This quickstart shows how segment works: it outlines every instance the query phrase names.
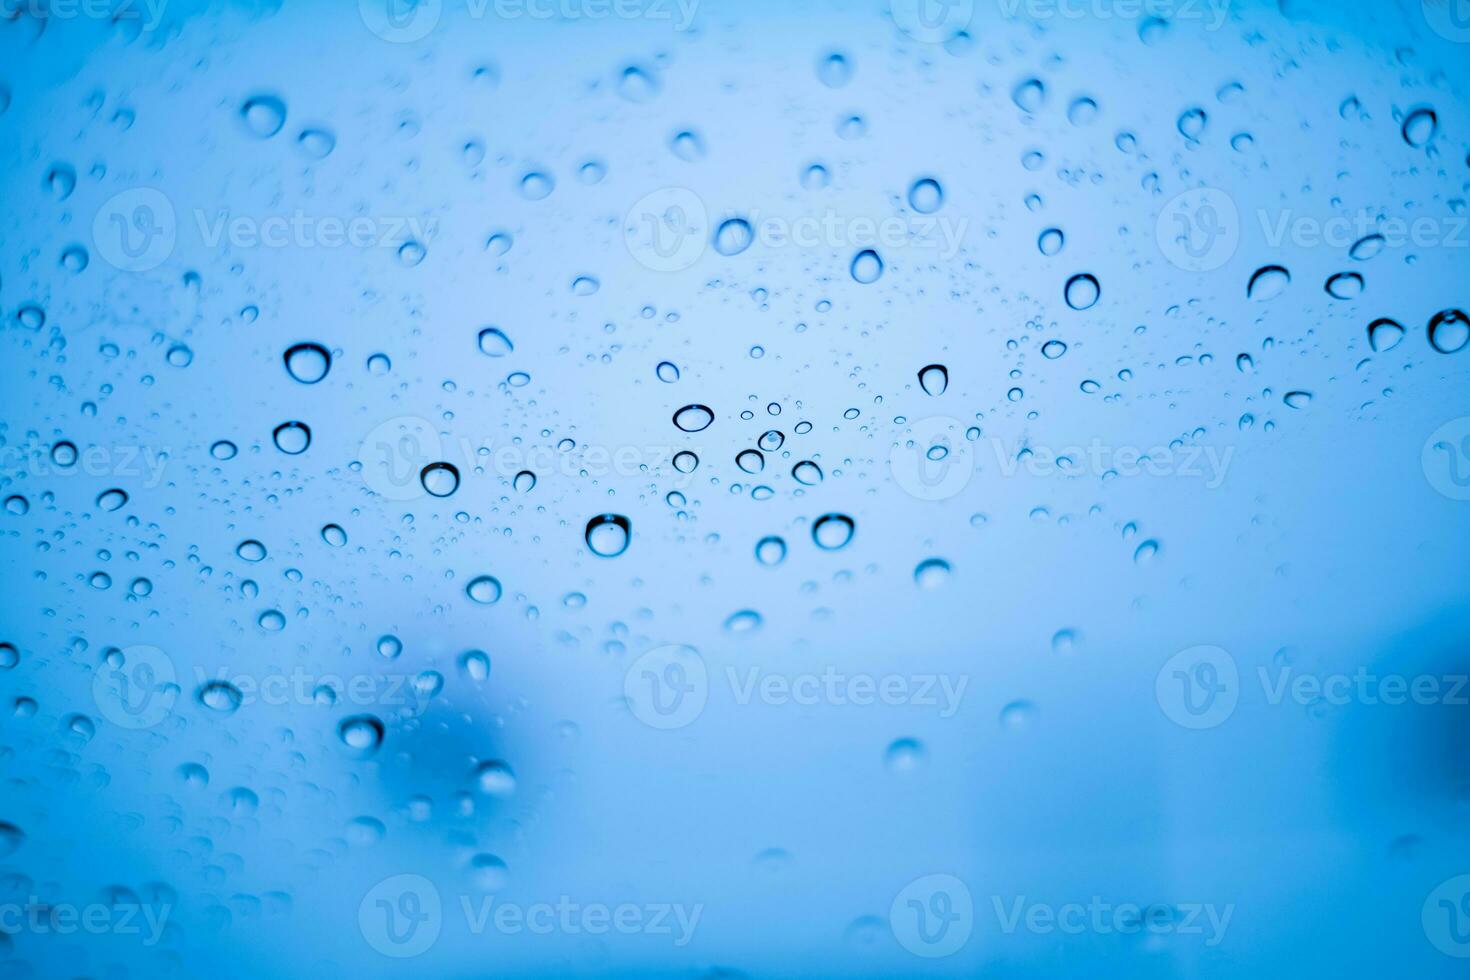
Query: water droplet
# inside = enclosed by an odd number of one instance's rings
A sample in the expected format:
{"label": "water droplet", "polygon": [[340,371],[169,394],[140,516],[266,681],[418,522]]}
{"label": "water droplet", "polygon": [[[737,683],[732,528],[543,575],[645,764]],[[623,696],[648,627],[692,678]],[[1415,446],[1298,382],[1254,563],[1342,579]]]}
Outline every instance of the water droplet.
{"label": "water droplet", "polygon": [[1153,539],[1148,539],[1139,544],[1135,550],[1133,559],[1136,564],[1143,565],[1150,563],[1157,555],[1160,549],[1159,543]]}
{"label": "water droplet", "polygon": [[830,551],[838,550],[846,546],[854,536],[855,526],[853,519],[844,514],[831,513],[820,516],[814,523],[812,529],[812,538],[819,548]]}
{"label": "water droplet", "polygon": [[1269,265],[1258,268],[1252,275],[1247,286],[1247,297],[1260,301],[1266,301],[1276,298],[1286,290],[1291,280],[1290,274],[1285,267],[1277,265]]}
{"label": "water droplet", "polygon": [[336,139],[334,134],[324,128],[306,128],[298,135],[297,142],[299,148],[309,157],[316,160],[324,159],[331,154],[336,145]]}
{"label": "water droplet", "polygon": [[1375,257],[1382,252],[1386,245],[1386,237],[1380,234],[1372,233],[1357,240],[1349,249],[1349,257],[1356,261],[1367,261]]}
{"label": "water droplet", "polygon": [[513,487],[517,492],[526,493],[533,489],[537,482],[537,477],[532,471],[526,470],[521,470],[513,477]]}
{"label": "water droplet", "polygon": [[1327,293],[1337,300],[1349,300],[1354,299],[1362,293],[1364,286],[1364,280],[1362,276],[1356,273],[1335,273],[1326,282],[1324,287]]}
{"label": "water droplet", "polygon": [[25,516],[29,510],[29,501],[23,495],[9,495],[4,502],[4,506],[7,513],[16,516]]}
{"label": "water droplet", "polygon": [[480,793],[493,797],[504,798],[513,795],[517,787],[517,782],[514,772],[508,764],[500,760],[491,760],[482,763],[477,767],[473,775],[474,784]]}
{"label": "water droplet", "polygon": [[248,132],[257,137],[263,139],[272,137],[278,133],[284,125],[287,113],[286,105],[279,97],[268,94],[260,94],[247,99],[241,107],[240,116]]}
{"label": "water droplet", "polygon": [[1179,118],[1177,124],[1178,131],[1190,142],[1198,142],[1207,124],[1207,114],[1203,109],[1196,107],[1185,111]]}
{"label": "water droplet", "polygon": [[210,453],[213,458],[222,461],[226,461],[234,458],[237,454],[238,450],[235,444],[227,440],[218,440],[211,445],[210,449]]}
{"label": "water droplet", "polygon": [[1376,353],[1385,352],[1394,348],[1404,337],[1406,333],[1405,328],[1397,322],[1388,318],[1381,318],[1372,322],[1368,328],[1368,338],[1371,349]]}
{"label": "water droplet", "polygon": [[321,536],[324,542],[333,547],[343,547],[347,542],[347,536],[345,531],[341,526],[334,523],[330,523],[322,527]]}
{"label": "water droplet", "polygon": [[1062,250],[1065,239],[1064,233],[1059,228],[1049,228],[1040,233],[1038,240],[1038,248],[1041,254],[1048,257],[1054,256]]}
{"label": "water droplet", "polygon": [[384,634],[377,640],[376,647],[377,652],[383,659],[393,660],[400,656],[403,650],[403,643],[397,636],[390,634]]}
{"label": "water droplet", "polygon": [[670,149],[674,156],[686,162],[697,162],[706,156],[706,148],[703,137],[696,130],[686,129],[677,132],[671,136],[669,143]]}
{"label": "water droplet", "polygon": [[222,680],[207,681],[198,689],[196,697],[199,703],[210,710],[223,714],[232,714],[241,706],[243,696],[239,689],[229,682]]}
{"label": "water droplet", "polygon": [[713,243],[716,251],[725,256],[737,255],[747,250],[755,238],[751,224],[744,218],[736,217],[724,220],[717,228]]}
{"label": "water droplet", "polygon": [[826,167],[818,163],[813,163],[804,170],[801,177],[801,186],[805,189],[811,191],[823,189],[830,184],[830,173]]}
{"label": "water droplet", "polygon": [[0,820],[0,858],[6,858],[15,853],[26,842],[26,834],[16,825],[7,821]]}
{"label": "water droplet", "polygon": [[1088,125],[1095,121],[1099,113],[1098,103],[1092,98],[1087,96],[1082,96],[1077,98],[1069,105],[1067,114],[1069,122],[1075,126],[1081,126]]}
{"label": "water droplet", "polygon": [[754,449],[746,449],[737,454],[735,462],[742,471],[748,474],[756,474],[763,471],[766,462],[762,453]]}
{"label": "water droplet", "polygon": [[270,609],[261,613],[256,621],[264,631],[273,633],[283,631],[286,625],[286,619],[283,613],[278,610]]}
{"label": "water droplet", "polygon": [[360,757],[368,756],[376,752],[384,741],[385,731],[383,723],[376,716],[364,714],[345,718],[338,724],[338,735],[341,742]]}
{"label": "water droplet", "polygon": [[809,460],[799,461],[793,468],[792,475],[797,482],[807,486],[814,486],[820,483],[824,478],[823,470],[813,461]]}
{"label": "water droplet", "polygon": [[1078,644],[1078,635],[1074,629],[1060,629],[1053,635],[1051,645],[1054,653],[1065,655],[1074,653]]}
{"label": "water droplet", "polygon": [[281,424],[273,430],[273,442],[278,450],[289,455],[298,455],[305,452],[311,443],[311,433],[309,427],[300,421],[292,421]]}
{"label": "water droplet", "polygon": [[907,774],[916,771],[923,766],[927,759],[927,751],[921,742],[912,738],[901,738],[890,743],[885,752],[884,761],[887,769],[896,774]]}
{"label": "water droplet", "polygon": [[255,563],[262,561],[268,553],[263,543],[254,539],[246,539],[237,546],[236,553],[239,558],[248,562]]}
{"label": "water droplet", "polygon": [[911,186],[908,193],[908,200],[910,205],[918,214],[932,214],[942,207],[944,200],[943,190],[939,182],[930,176],[916,180]]}
{"label": "water droplet", "polygon": [[1437,134],[1438,124],[1437,114],[1433,109],[1426,107],[1419,107],[1412,110],[1405,116],[1401,130],[1402,137],[1409,146],[1416,148],[1422,148],[1432,141]]}
{"label": "water droplet", "polygon": [[852,78],[852,65],[848,58],[841,52],[831,52],[818,60],[816,70],[818,78],[822,84],[830,88],[839,88],[845,86]]}
{"label": "water droplet", "polygon": [[930,558],[921,562],[916,566],[913,577],[915,582],[921,589],[928,590],[937,589],[947,582],[951,573],[951,566],[948,561],[938,558]]}
{"label": "water droplet", "polygon": [[20,655],[18,649],[12,644],[8,642],[0,642],[0,669],[13,669],[20,663]]}
{"label": "water droplet", "polygon": [[850,268],[850,274],[855,281],[861,284],[870,284],[877,281],[882,275],[884,270],[884,263],[875,250],[871,249],[863,249],[853,258]]}
{"label": "water droplet", "polygon": [[1434,350],[1443,354],[1452,354],[1464,349],[1470,341],[1470,320],[1463,311],[1456,309],[1448,309],[1435,314],[1428,324],[1428,340]]}
{"label": "water droplet", "polygon": [[50,453],[51,461],[60,468],[69,468],[75,465],[80,455],[75,444],[68,440],[62,440],[54,444]]}
{"label": "water droplet", "polygon": [[761,538],[757,543],[755,549],[755,554],[759,563],[768,567],[778,565],[785,559],[787,552],[787,546],[783,538],[773,535]]}
{"label": "water droplet", "polygon": [[374,376],[383,376],[389,373],[391,369],[391,360],[387,355],[380,352],[369,356],[366,363],[367,369],[370,374]]}
{"label": "water droplet", "polygon": [[756,631],[763,625],[763,619],[759,613],[753,610],[746,609],[738,611],[730,615],[724,622],[724,629],[733,634],[744,634]]}
{"label": "water droplet", "polygon": [[470,680],[475,683],[481,683],[489,678],[491,671],[491,662],[488,654],[481,650],[473,649],[461,654],[458,662],[461,672]]}
{"label": "water droplet", "polygon": [[1068,349],[1066,344],[1059,340],[1052,339],[1043,344],[1041,351],[1042,355],[1047,359],[1057,359],[1064,355]]}
{"label": "water droplet", "polygon": [[699,465],[699,458],[695,453],[685,450],[675,453],[672,463],[677,471],[683,474],[688,474],[693,472]]}
{"label": "water droplet", "polygon": [[549,174],[539,171],[531,171],[522,176],[518,186],[520,195],[527,200],[538,201],[545,199],[554,191],[555,181]]}
{"label": "water droplet", "polygon": [[613,514],[601,514],[589,520],[584,531],[584,538],[589,549],[599,557],[612,558],[623,554],[628,548],[631,538],[631,527],[629,519],[625,516]]}
{"label": "water droplet", "polygon": [[327,376],[331,366],[331,355],[323,345],[312,342],[304,342],[295,345],[286,350],[283,357],[286,368],[293,379],[303,384],[316,384]]}
{"label": "water droplet", "polygon": [[502,859],[492,854],[483,853],[474,855],[470,862],[470,877],[475,887],[481,891],[492,892],[501,890],[508,886],[510,882],[508,867]]}
{"label": "water droplet", "polygon": [[481,352],[492,357],[501,357],[511,353],[514,348],[512,343],[508,337],[499,327],[487,326],[479,331],[478,338],[478,346]]}
{"label": "water droplet", "polygon": [[1312,399],[1312,394],[1305,391],[1290,391],[1284,395],[1283,400],[1286,405],[1291,408],[1300,410],[1306,408],[1310,403]]}
{"label": "water droplet", "polygon": [[1096,277],[1088,273],[1083,273],[1072,276],[1065,285],[1064,296],[1067,305],[1074,310],[1083,311],[1089,309],[1097,303],[1100,298],[1100,284]]}
{"label": "water droplet", "polygon": [[445,498],[455,493],[460,483],[460,475],[456,466],[446,462],[435,462],[423,467],[420,474],[420,482],[426,492],[437,498]]}
{"label": "water droplet", "polygon": [[502,585],[498,579],[490,575],[480,575],[470,580],[466,587],[466,594],[474,602],[480,605],[493,605],[501,599],[503,592]]}
{"label": "water droplet", "polygon": [[1037,112],[1044,103],[1047,94],[1045,84],[1035,77],[1022,80],[1013,88],[1011,96],[1013,103],[1024,112],[1031,113]]}
{"label": "water droplet", "polygon": [[680,408],[673,417],[674,424],[681,430],[688,433],[694,433],[702,431],[710,426],[715,419],[712,410],[701,404],[692,404]]}
{"label": "water droplet", "polygon": [[938,364],[931,364],[922,368],[918,373],[918,377],[921,388],[926,394],[936,397],[942,395],[947,389],[949,378],[948,370],[945,366]]}
{"label": "water droplet", "polygon": [[676,383],[680,378],[680,372],[678,367],[670,361],[662,361],[656,367],[656,375],[659,380],[665,383]]}

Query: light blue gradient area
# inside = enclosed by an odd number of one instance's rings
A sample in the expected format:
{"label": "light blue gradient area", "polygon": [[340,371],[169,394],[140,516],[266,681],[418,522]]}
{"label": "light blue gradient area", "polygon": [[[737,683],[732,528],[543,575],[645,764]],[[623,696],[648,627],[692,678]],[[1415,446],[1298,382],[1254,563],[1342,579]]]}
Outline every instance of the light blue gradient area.
{"label": "light blue gradient area", "polygon": [[[904,33],[882,3],[700,2],[686,30],[677,4],[631,5],[638,18],[446,3],[422,39],[384,42],[352,3],[168,3],[158,20],[25,11],[0,21],[0,497],[0,558],[6,568],[0,718],[0,975],[32,978],[917,976],[1199,978],[1461,976],[1470,910],[1453,878],[1470,871],[1470,663],[1469,510],[1430,434],[1470,412],[1470,352],[1436,353],[1425,328],[1438,311],[1469,306],[1467,47],[1434,30],[1419,3],[1257,3],[1164,5],[1161,29],[1122,3],[976,4],[965,36],[934,44]],[[1155,232],[1166,203],[1200,186],[1220,190],[1239,211],[1238,246],[1207,272],[1172,265]],[[126,272],[93,230],[117,193],[154,189],[173,212],[176,243],[152,268]],[[694,647],[708,678],[703,709],[679,728],[647,724],[639,657],[668,644]],[[650,193],[687,190],[708,217],[689,264],[668,270],[626,239]],[[106,697],[109,647],[159,649],[181,691],[162,716],[136,725]],[[398,419],[420,419],[462,481],[442,500],[372,476]],[[1238,672],[1233,711],[1203,729],[1172,695],[1171,657],[1202,644],[1226,651]],[[962,484],[942,500],[920,499],[895,475],[919,421],[942,415]],[[1439,681],[1432,699],[1273,697],[1280,678],[1360,675]],[[1343,243],[1272,233],[1281,223],[1429,221],[1425,233],[1357,262]],[[735,256],[703,246],[713,224],[737,214],[774,229],[815,221],[815,242],[765,237]],[[932,228],[955,232],[953,250],[925,245],[907,191],[925,175],[944,187]],[[849,275],[863,223],[897,222],[876,283]],[[195,696],[218,673],[276,690],[221,714]],[[303,340],[333,349],[331,373],[312,386],[291,379],[281,354]],[[33,902],[102,915],[102,928],[40,929],[13,914]],[[603,512],[631,519],[628,551],[602,559],[582,536]],[[808,699],[744,693],[750,678],[839,678]],[[380,717],[383,746],[364,759],[338,737],[343,719]],[[366,219],[390,244],[328,245],[319,222]],[[240,112],[261,94],[283,100],[285,125],[261,139]],[[839,551],[814,545],[814,520],[850,514],[857,532]],[[1169,458],[1162,473],[1090,462],[1091,447]],[[1274,300],[1246,298],[1254,270],[1285,266],[1292,283]],[[752,477],[734,459],[772,427],[786,438]],[[297,225],[277,246],[218,231],[283,218]],[[1096,306],[1070,310],[1063,285],[1081,272],[1102,283]],[[279,452],[271,432],[292,419],[312,429],[306,453]],[[1434,139],[1410,146],[1400,126],[1420,106],[1437,113]],[[714,410],[710,428],[687,435],[670,418],[692,402]],[[1393,349],[1370,348],[1367,326],[1385,317],[1407,328]],[[503,583],[498,603],[476,606],[465,585],[483,573]],[[482,327],[499,325],[515,347],[496,359],[476,347]],[[1322,283],[1349,270],[1364,277],[1360,296],[1334,300]],[[863,682],[902,684],[907,696],[852,704]],[[767,534],[786,539],[785,562],[761,566],[754,547]],[[513,793],[474,775],[490,759],[514,770]],[[467,649],[489,653],[490,677],[477,681],[459,666]],[[416,226],[427,255],[406,265],[395,247]],[[926,395],[918,370],[947,365],[948,390]],[[1047,97],[1026,113],[1012,94],[1031,76]],[[914,570],[935,557],[952,572],[923,589]],[[541,200],[520,191],[531,171],[555,181]],[[538,929],[495,916],[551,907]],[[803,487],[791,468],[809,458],[826,478]],[[1208,118],[1194,141],[1178,125],[1192,107]],[[539,477],[529,493],[512,487],[519,459]],[[418,696],[411,682],[433,669],[444,689]],[[82,454],[70,468],[50,461],[62,439]],[[1072,456],[1070,473],[1037,466],[1042,453]],[[724,624],[745,609],[762,621],[742,634]],[[1063,230],[1061,252],[1041,255],[1038,236]],[[682,448],[703,460],[688,476],[671,465]],[[236,556],[247,538],[265,543],[264,562]],[[696,133],[703,153],[674,152],[681,131]],[[130,494],[118,511],[97,503],[114,486]],[[1105,910],[1133,904],[1155,928]]]}

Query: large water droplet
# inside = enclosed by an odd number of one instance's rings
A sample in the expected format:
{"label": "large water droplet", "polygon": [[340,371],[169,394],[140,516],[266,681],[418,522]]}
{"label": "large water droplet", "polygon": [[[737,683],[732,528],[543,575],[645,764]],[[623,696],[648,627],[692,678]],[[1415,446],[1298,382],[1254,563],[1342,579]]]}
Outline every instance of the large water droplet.
{"label": "large water droplet", "polygon": [[293,379],[304,384],[316,384],[327,376],[331,366],[331,355],[324,346],[313,342],[303,342],[290,347],[283,356],[286,369]]}
{"label": "large water droplet", "polygon": [[612,558],[623,554],[628,548],[631,538],[631,527],[629,519],[625,516],[613,514],[601,514],[589,520],[585,528],[584,537],[588,547],[594,554],[604,558]]}
{"label": "large water droplet", "polygon": [[1432,348],[1441,354],[1454,354],[1465,348],[1470,339],[1470,321],[1462,310],[1451,309],[1435,314],[1428,324],[1428,339]]}
{"label": "large water droplet", "polygon": [[241,705],[244,696],[234,684],[224,680],[214,680],[203,683],[195,695],[199,703],[210,710],[223,714],[233,714]]}
{"label": "large water droplet", "polygon": [[1404,337],[1406,333],[1405,328],[1397,322],[1388,318],[1381,318],[1372,322],[1368,328],[1368,337],[1371,349],[1376,353],[1385,352],[1395,347]]}
{"label": "large water droplet", "polygon": [[855,530],[855,523],[851,517],[843,514],[830,513],[821,516],[814,523],[812,529],[812,537],[817,546],[828,551],[838,550],[844,547],[852,540]]}
{"label": "large water droplet", "polygon": [[908,193],[908,200],[911,207],[920,214],[932,214],[942,207],[944,200],[943,190],[939,182],[930,176],[916,180],[911,186]]}
{"label": "large water droplet", "polygon": [[442,498],[450,496],[458,489],[460,482],[460,475],[457,467],[447,462],[436,462],[423,467],[420,474],[420,482],[426,492],[435,497]]}
{"label": "large water droplet", "polygon": [[285,102],[278,97],[267,93],[249,97],[243,104],[240,111],[241,118],[248,132],[257,137],[263,139],[272,137],[278,133],[285,123],[287,112]]}
{"label": "large water droplet", "polygon": [[1067,281],[1064,291],[1064,297],[1068,306],[1074,310],[1081,311],[1089,309],[1097,303],[1100,297],[1100,283],[1096,277],[1088,273],[1082,273],[1073,276]]}
{"label": "large water droplet", "polygon": [[754,238],[753,228],[747,219],[736,217],[727,219],[717,227],[713,243],[716,251],[725,256],[732,256],[740,254],[750,247]]}
{"label": "large water droplet", "polygon": [[945,365],[931,364],[922,368],[918,373],[918,377],[921,388],[926,394],[937,397],[946,391],[949,381],[949,374]]}
{"label": "large water droplet", "polygon": [[781,537],[772,535],[761,538],[756,545],[755,554],[759,563],[766,566],[774,566],[779,564],[785,559],[787,552],[787,545]]}
{"label": "large water droplet", "polygon": [[1437,134],[1438,124],[1437,113],[1430,107],[1419,107],[1411,110],[1405,117],[1400,131],[1404,140],[1410,147],[1422,148],[1432,141]]}
{"label": "large water droplet", "polygon": [[852,278],[860,284],[870,284],[877,281],[882,275],[884,270],[884,263],[875,250],[871,249],[866,249],[859,252],[852,261],[850,271]]}
{"label": "large water droplet", "polygon": [[1282,294],[1290,284],[1291,279],[1289,271],[1281,265],[1268,265],[1259,268],[1253,273],[1248,283],[1247,297],[1260,301],[1268,301]]}
{"label": "large water droplet", "polygon": [[383,743],[385,732],[383,723],[376,716],[364,714],[349,717],[342,720],[338,727],[338,736],[342,743],[360,757],[368,756],[376,752]]}
{"label": "large water droplet", "polygon": [[706,406],[698,404],[692,404],[680,408],[673,417],[674,424],[681,430],[688,433],[694,433],[702,431],[710,426],[714,420],[713,411]]}
{"label": "large water droplet", "polygon": [[492,357],[500,357],[510,354],[514,348],[510,338],[497,326],[488,326],[480,330],[478,337],[478,346],[481,352]]}
{"label": "large water droplet", "polygon": [[292,421],[281,424],[273,432],[273,442],[277,449],[288,455],[298,455],[305,452],[311,443],[311,432],[307,425],[298,421]]}
{"label": "large water droplet", "polygon": [[490,575],[480,575],[470,580],[465,589],[467,596],[474,602],[480,605],[491,605],[499,601],[503,593],[502,585],[498,579]]}
{"label": "large water droplet", "polygon": [[951,567],[949,562],[940,558],[930,558],[919,563],[916,567],[914,573],[914,581],[921,589],[930,590],[937,589],[947,582],[951,573]]}

